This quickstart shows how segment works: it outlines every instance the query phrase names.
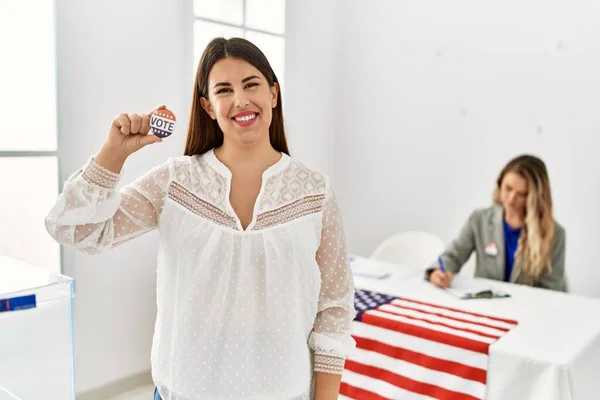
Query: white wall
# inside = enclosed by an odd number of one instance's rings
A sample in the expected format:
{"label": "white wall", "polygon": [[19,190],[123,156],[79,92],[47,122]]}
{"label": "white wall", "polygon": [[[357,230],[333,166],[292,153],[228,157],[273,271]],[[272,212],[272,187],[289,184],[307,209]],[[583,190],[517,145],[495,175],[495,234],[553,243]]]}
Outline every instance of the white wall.
{"label": "white wall", "polygon": [[[120,112],[144,112],[161,102],[173,110],[179,121],[176,133],[161,144],[148,147],[127,161],[122,182],[127,183],[167,157],[182,154],[188,114],[189,96],[192,87],[190,61],[192,48],[186,19],[191,17],[186,1],[170,2],[168,8],[163,1],[125,2],[113,0],[98,2],[63,0],[57,2],[58,103],[59,111],[60,147],[63,181],[97,151],[103,141],[112,118]],[[76,388],[81,393],[150,369],[149,356],[155,313],[155,279],[156,235],[149,234],[102,255],[89,256],[66,249],[64,255],[64,272],[76,279],[75,319]]]}
{"label": "white wall", "polygon": [[[462,0],[457,2],[380,0],[372,2],[348,0],[339,8],[337,24],[340,28],[335,72],[339,89],[335,94],[335,166],[337,186],[345,217],[351,252],[368,255],[384,237],[401,230],[423,229],[436,232],[448,241],[454,237],[473,208],[489,206],[495,178],[504,163],[519,153],[530,152],[541,156],[547,162],[553,189],[556,219],[567,229],[567,269],[573,293],[600,296],[600,269],[595,261],[598,234],[600,189],[598,157],[600,118],[596,108],[600,101],[600,79],[597,72],[600,64],[600,4],[592,0],[557,4],[542,1],[482,3],[474,0]],[[322,95],[307,81],[303,87],[316,98]]]}
{"label": "white wall", "polygon": [[336,0],[321,1],[317,0],[286,1],[286,51],[285,66],[286,86],[283,94],[285,119],[290,150],[292,156],[310,167],[318,169],[333,178],[335,171],[334,159],[335,149],[335,134],[336,128],[334,118],[338,96],[333,88],[336,82],[336,46],[338,29],[336,16],[340,2]]}

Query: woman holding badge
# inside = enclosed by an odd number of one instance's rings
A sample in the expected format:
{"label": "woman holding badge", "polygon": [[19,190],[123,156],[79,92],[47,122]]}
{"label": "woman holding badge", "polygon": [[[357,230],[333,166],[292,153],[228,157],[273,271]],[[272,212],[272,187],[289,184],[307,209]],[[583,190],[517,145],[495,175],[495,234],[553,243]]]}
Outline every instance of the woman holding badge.
{"label": "woman holding badge", "polygon": [[[103,252],[154,229],[158,229],[157,316],[151,357],[153,378],[157,388],[154,399],[173,400],[251,400],[337,400],[344,360],[356,345],[349,330],[354,316],[354,284],[348,260],[340,210],[328,178],[290,158],[284,128],[279,82],[262,51],[245,39],[213,39],[200,60],[195,81],[185,155],[167,160],[121,190],[116,189],[126,157],[150,144],[159,142],[170,133],[168,114],[163,106],[146,115],[122,114],[112,121],[106,142],[81,170],[71,176],[46,220],[47,230],[60,243],[90,253]],[[160,112],[163,123],[156,119],[150,135],[150,116]]]}

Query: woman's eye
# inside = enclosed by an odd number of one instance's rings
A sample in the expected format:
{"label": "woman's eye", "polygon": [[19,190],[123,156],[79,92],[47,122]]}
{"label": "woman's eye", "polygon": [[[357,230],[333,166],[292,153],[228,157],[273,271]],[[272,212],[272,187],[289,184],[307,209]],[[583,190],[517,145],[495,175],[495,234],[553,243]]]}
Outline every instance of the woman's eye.
{"label": "woman's eye", "polygon": [[215,93],[218,94],[220,94],[224,93],[229,92],[232,90],[228,88],[224,88],[219,90]]}
{"label": "woman's eye", "polygon": [[260,85],[256,82],[250,82],[252,83],[248,83],[246,87],[249,88],[254,87]]}

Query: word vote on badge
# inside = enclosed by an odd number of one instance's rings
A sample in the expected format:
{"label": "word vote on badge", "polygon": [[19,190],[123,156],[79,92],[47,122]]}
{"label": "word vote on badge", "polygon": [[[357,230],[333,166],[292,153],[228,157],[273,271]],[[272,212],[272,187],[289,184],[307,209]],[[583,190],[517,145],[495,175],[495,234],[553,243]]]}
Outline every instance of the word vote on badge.
{"label": "word vote on badge", "polygon": [[161,138],[165,138],[171,135],[174,131],[176,124],[176,119],[174,113],[167,109],[159,109],[152,114],[150,118],[150,126],[153,133],[157,136]]}

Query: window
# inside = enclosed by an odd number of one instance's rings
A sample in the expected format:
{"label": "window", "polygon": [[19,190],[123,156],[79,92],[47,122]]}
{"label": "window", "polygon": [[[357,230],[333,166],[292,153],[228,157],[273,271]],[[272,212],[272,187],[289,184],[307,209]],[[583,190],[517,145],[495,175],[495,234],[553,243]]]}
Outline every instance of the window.
{"label": "window", "polygon": [[0,183],[0,254],[45,267],[55,272],[60,272],[60,248],[45,231],[44,218],[56,200],[59,189],[59,166],[58,162],[55,55],[55,29],[54,2],[45,0],[22,1],[18,0],[2,0],[0,4],[0,50],[2,57],[0,70]]}
{"label": "window", "polygon": [[226,38],[235,37],[243,37],[251,41],[264,52],[283,87],[284,78],[285,32],[285,0],[194,0],[194,69],[195,69],[207,44],[215,37],[222,36]]}

